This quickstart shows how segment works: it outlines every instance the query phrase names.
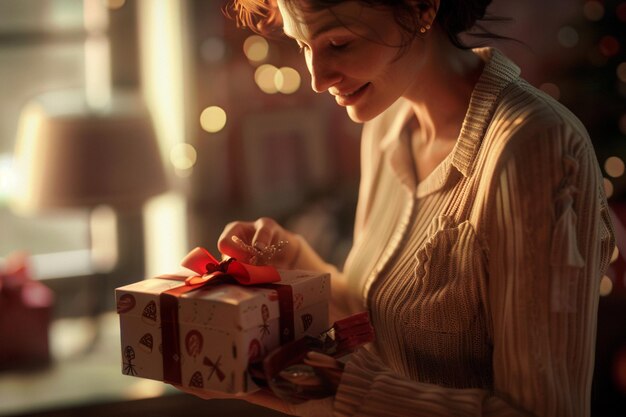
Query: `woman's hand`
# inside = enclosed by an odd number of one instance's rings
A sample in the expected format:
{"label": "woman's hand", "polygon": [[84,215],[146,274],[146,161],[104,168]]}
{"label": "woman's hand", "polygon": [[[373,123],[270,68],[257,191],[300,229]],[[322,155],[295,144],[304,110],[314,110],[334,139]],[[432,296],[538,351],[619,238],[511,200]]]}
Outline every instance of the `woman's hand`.
{"label": "woman's hand", "polygon": [[262,265],[270,264],[283,269],[293,269],[297,263],[302,242],[300,236],[284,229],[272,219],[264,217],[252,222],[237,221],[229,223],[225,228],[218,241],[218,248],[221,253],[247,263]]}

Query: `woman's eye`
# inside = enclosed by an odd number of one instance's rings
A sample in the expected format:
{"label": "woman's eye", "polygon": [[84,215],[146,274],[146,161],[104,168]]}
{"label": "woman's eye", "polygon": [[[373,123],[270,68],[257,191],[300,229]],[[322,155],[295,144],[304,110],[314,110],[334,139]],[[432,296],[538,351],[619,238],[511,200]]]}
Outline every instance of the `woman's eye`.
{"label": "woman's eye", "polygon": [[332,48],[335,49],[341,49],[345,48],[348,44],[348,42],[347,41],[339,40],[331,40],[329,43]]}

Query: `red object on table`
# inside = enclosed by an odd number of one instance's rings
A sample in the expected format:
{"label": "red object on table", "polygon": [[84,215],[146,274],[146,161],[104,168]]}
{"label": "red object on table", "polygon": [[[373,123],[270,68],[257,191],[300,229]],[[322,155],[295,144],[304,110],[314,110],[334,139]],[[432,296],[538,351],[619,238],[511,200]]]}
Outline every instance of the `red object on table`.
{"label": "red object on table", "polygon": [[50,361],[48,331],[52,316],[52,310],[54,297],[52,291],[40,282],[32,279],[28,269],[27,256],[21,252],[9,256],[6,260],[4,266],[0,266],[0,370],[38,367],[46,364]]}

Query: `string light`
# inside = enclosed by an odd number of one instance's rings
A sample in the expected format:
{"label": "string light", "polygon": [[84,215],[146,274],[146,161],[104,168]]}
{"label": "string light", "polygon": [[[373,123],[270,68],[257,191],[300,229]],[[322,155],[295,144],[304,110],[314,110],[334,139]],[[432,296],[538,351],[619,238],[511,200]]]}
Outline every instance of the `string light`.
{"label": "string light", "polygon": [[300,75],[297,70],[290,67],[282,67],[276,72],[274,81],[276,87],[278,91],[284,94],[291,94],[297,91],[301,83],[301,79]]}
{"label": "string light", "polygon": [[605,178],[603,180],[603,185],[606,197],[609,198],[613,195],[614,189],[612,182],[609,179]]}
{"label": "string light", "polygon": [[605,171],[608,175],[614,178],[618,178],[624,174],[625,166],[623,160],[616,156],[611,156],[606,160],[604,165]]}
{"label": "string light", "polygon": [[569,26],[563,26],[559,31],[557,36],[559,43],[563,46],[567,48],[571,48],[577,45],[579,41],[579,36],[577,31],[573,28]]}
{"label": "string light", "polygon": [[218,132],[223,129],[226,123],[227,119],[226,113],[221,107],[217,106],[210,106],[203,110],[200,116],[200,122],[202,129],[210,133],[214,133]]}
{"label": "string light", "polygon": [[606,296],[610,294],[612,292],[613,288],[613,283],[609,276],[604,275],[600,283],[600,288],[599,293],[600,291],[600,296]]}
{"label": "string light", "polygon": [[255,70],[254,78],[256,83],[260,89],[264,92],[268,94],[274,94],[278,92],[278,89],[276,85],[276,74],[279,70],[275,66],[268,64],[263,64]]}
{"label": "string light", "polygon": [[172,164],[176,169],[181,171],[190,170],[195,164],[197,160],[197,153],[195,149],[192,145],[185,143],[179,143],[170,148],[170,160]]}
{"label": "string light", "polygon": [[269,45],[267,41],[262,37],[257,35],[252,35],[245,40],[243,45],[243,49],[244,53],[249,60],[253,62],[260,62],[264,61],[267,57],[269,52]]}
{"label": "string light", "polygon": [[622,82],[626,83],[626,62],[622,62],[617,66],[616,71],[617,76],[620,80]]}
{"label": "string light", "polygon": [[589,0],[584,3],[583,9],[583,13],[585,17],[589,20],[593,21],[597,21],[601,20],[604,15],[605,10],[603,5],[599,1],[593,0]]}
{"label": "string light", "polygon": [[602,37],[599,43],[599,48],[601,53],[605,56],[610,57],[615,55],[619,52],[620,48],[619,41],[614,37],[609,35],[605,35],[607,36]]}
{"label": "string light", "polygon": [[611,256],[610,263],[612,263],[616,261],[618,259],[619,255],[619,250],[617,246],[614,246],[614,248],[613,252]]}

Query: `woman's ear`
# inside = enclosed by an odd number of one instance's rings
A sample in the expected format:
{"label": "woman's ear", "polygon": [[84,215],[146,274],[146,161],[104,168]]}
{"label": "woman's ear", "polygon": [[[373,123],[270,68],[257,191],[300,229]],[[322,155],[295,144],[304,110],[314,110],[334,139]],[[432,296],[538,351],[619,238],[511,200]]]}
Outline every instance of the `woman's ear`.
{"label": "woman's ear", "polygon": [[424,33],[432,26],[435,20],[440,4],[440,0],[416,0],[414,3],[419,22],[421,26],[419,30]]}

